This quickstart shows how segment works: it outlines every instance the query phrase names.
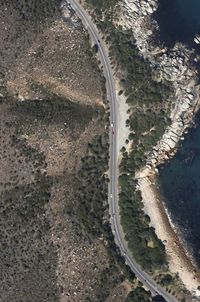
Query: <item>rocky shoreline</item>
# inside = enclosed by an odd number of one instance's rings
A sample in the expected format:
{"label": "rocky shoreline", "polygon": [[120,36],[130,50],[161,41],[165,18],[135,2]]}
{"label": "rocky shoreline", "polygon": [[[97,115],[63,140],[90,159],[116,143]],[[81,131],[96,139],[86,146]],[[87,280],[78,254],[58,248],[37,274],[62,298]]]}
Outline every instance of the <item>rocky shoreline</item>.
{"label": "rocky shoreline", "polygon": [[160,193],[154,184],[153,185],[154,180],[153,176],[148,176],[150,177],[140,178],[138,181],[139,187],[141,191],[143,200],[144,207],[144,211],[151,219],[151,226],[154,227],[156,233],[158,237],[162,240],[165,245],[166,252],[170,271],[175,274],[179,273],[178,274],[185,287],[190,291],[193,297],[194,301],[199,301],[200,297],[200,291],[198,287],[200,283],[200,272],[196,268],[193,260],[188,252],[176,227],[172,222],[169,215],[164,206],[164,203],[159,201],[163,199]]}
{"label": "rocky shoreline", "polygon": [[177,239],[177,245],[171,246],[174,236],[178,237],[175,229],[169,218],[163,203],[159,202],[154,184],[157,172],[157,166],[175,155],[177,149],[179,144],[184,138],[183,136],[194,123],[194,117],[200,108],[200,88],[197,70],[195,68],[195,64],[199,59],[194,50],[190,50],[178,42],[172,49],[168,49],[161,46],[155,45],[154,38],[159,32],[159,27],[152,15],[158,8],[158,0],[124,0],[121,4],[121,11],[118,17],[120,22],[118,24],[122,26],[124,30],[132,30],[138,48],[142,57],[149,60],[151,66],[155,73],[155,78],[159,81],[169,81],[172,87],[173,93],[169,100],[170,104],[170,118],[171,122],[160,140],[154,148],[149,152],[146,167],[142,170],[135,174],[138,179],[138,188],[141,192],[143,199],[145,212],[149,215],[154,225],[157,235],[165,244],[169,260],[169,266],[172,272],[178,272],[184,284],[196,297],[200,296],[199,292],[197,289],[198,281],[198,277],[194,278],[194,264],[190,262],[187,251],[183,247],[180,240]]}
{"label": "rocky shoreline", "polygon": [[137,46],[141,55],[146,59],[148,59],[152,68],[155,72],[155,76],[158,81],[166,81],[170,82],[173,90],[173,94],[170,100],[171,105],[170,114],[171,123],[167,128],[162,138],[153,149],[148,158],[148,167],[155,167],[162,162],[175,154],[179,142],[183,139],[183,135],[188,127],[192,127],[194,114],[200,109],[200,98],[199,100],[200,85],[198,85],[198,76],[197,71],[191,61],[193,57],[193,62],[198,61],[198,59],[193,50],[187,49],[184,45],[177,43],[171,50],[158,46],[154,46],[153,40],[159,29],[155,20],[153,20],[152,15],[157,10],[157,0],[152,0],[148,1],[142,0],[124,0],[121,6],[121,12],[119,16],[119,24],[126,30],[131,29],[135,38]]}

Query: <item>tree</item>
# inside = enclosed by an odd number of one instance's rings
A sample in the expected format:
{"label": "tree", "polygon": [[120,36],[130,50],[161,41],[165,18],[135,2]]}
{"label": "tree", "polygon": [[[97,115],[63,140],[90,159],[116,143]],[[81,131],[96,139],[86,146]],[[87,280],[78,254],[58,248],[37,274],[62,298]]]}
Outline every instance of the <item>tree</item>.
{"label": "tree", "polygon": [[137,287],[135,290],[131,291],[125,301],[126,302],[150,302],[151,300],[151,293],[148,291],[144,291],[146,290],[142,287]]}
{"label": "tree", "polygon": [[156,295],[158,296],[153,297],[152,301],[157,302],[166,302],[166,300],[160,295]]}

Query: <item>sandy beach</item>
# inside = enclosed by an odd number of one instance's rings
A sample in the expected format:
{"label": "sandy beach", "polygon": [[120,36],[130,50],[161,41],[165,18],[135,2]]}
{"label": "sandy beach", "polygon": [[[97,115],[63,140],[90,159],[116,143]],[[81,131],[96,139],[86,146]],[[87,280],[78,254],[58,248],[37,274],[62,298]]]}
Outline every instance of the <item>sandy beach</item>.
{"label": "sandy beach", "polygon": [[154,184],[155,173],[153,173],[147,168],[146,168],[137,173],[136,177],[138,178],[139,189],[141,190],[144,206],[144,210],[146,214],[150,216],[151,221],[151,225],[155,228],[155,231],[159,239],[161,239],[165,245],[167,255],[169,264],[170,271],[179,275],[186,288],[198,297],[200,297],[200,290],[197,289],[200,284],[200,271],[195,271],[196,267],[193,265],[192,261],[183,246],[176,232],[175,228],[171,222],[163,203],[160,198],[161,198],[159,193]]}

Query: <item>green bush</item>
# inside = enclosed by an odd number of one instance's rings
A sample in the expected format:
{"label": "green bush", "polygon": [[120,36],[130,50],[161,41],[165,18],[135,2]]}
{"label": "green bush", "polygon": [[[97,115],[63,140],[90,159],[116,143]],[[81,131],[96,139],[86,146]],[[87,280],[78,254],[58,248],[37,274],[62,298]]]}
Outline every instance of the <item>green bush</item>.
{"label": "green bush", "polygon": [[[136,182],[133,177],[133,175],[125,173],[126,167],[125,169],[123,165],[123,173],[119,177],[119,183],[121,190],[119,197],[119,201],[121,222],[125,234],[125,238],[128,243],[129,248],[137,262],[145,269],[149,271],[153,270],[157,268],[162,268],[166,263],[165,255],[165,251],[163,243],[158,239],[155,233],[153,228],[149,226],[150,219],[144,214],[142,200],[140,191],[136,191]],[[126,160],[124,157],[124,164]]]}
{"label": "green bush", "polygon": [[105,173],[108,169],[108,160],[109,156],[108,151],[108,134],[103,134],[105,135],[95,137],[92,142],[88,146],[88,150],[86,156],[82,159],[82,163],[76,179],[75,186],[75,195],[76,203],[74,209],[74,214],[77,218],[82,227],[84,227],[90,235],[95,236],[99,235],[104,232],[104,227],[103,218],[106,208],[108,207],[107,202],[108,178]]}
{"label": "green bush", "polygon": [[86,2],[90,5],[91,5],[95,8],[103,10],[105,10],[109,8],[111,8],[116,5],[119,1],[120,0],[86,0]]}
{"label": "green bush", "polygon": [[150,302],[151,300],[151,293],[149,291],[145,291],[145,289],[141,287],[137,287],[137,288],[130,292],[128,296],[125,301],[126,302]]}

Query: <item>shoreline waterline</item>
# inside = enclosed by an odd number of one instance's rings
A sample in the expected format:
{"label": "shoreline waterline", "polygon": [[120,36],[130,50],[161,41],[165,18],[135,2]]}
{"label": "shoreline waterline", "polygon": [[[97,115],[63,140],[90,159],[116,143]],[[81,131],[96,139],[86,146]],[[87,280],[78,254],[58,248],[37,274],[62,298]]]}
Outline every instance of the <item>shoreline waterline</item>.
{"label": "shoreline waterline", "polygon": [[194,42],[195,36],[200,34],[200,22],[199,18],[200,8],[200,4],[199,0],[157,0],[158,8],[153,16],[158,23],[159,29],[159,41],[171,49],[177,42],[179,42],[185,45],[190,49],[195,49],[197,53],[200,53],[200,49],[199,45]]}
{"label": "shoreline waterline", "polygon": [[[158,37],[162,30],[155,18],[154,18],[158,9],[159,0],[152,0],[150,6],[148,1],[142,2],[136,0],[136,5],[132,5],[132,1],[126,0],[124,5],[122,5],[123,13],[120,18],[119,23],[123,28],[132,30],[138,48],[142,57],[148,60],[153,67],[156,66],[158,78],[171,83],[174,92],[170,98],[170,114],[171,122],[162,136],[154,147],[150,151],[146,163],[152,169],[147,169],[141,170],[138,178],[139,186],[143,199],[143,203],[159,238],[164,242],[167,247],[167,252],[170,262],[170,267],[172,271],[179,273],[180,277],[185,285],[192,293],[196,294],[197,288],[200,284],[199,280],[194,279],[195,268],[191,259],[188,259],[188,254],[184,249],[184,253],[179,250],[183,248],[178,232],[176,232],[175,227],[170,220],[169,213],[164,209],[164,205],[157,194],[156,186],[153,184],[155,181],[155,176],[151,175],[159,165],[174,157],[186,133],[193,125],[194,117],[200,108],[200,91],[198,66],[200,62],[200,58],[193,48],[188,47],[180,40],[175,39],[172,47],[167,48],[164,44],[156,43],[153,39]],[[176,2],[171,0],[170,1],[164,0],[165,4]],[[167,18],[167,25],[169,25],[169,18]],[[169,6],[169,16],[171,11]],[[177,237],[178,241],[173,241]],[[192,40],[193,45],[195,45],[194,41]]]}
{"label": "shoreline waterline", "polygon": [[200,270],[197,268],[188,252],[187,252],[185,247],[178,234],[176,227],[172,222],[170,218],[169,214],[164,205],[161,194],[156,185],[156,174],[147,168],[145,168],[138,172],[137,175],[139,190],[141,191],[144,207],[144,212],[150,217],[151,221],[151,226],[155,228],[155,232],[160,240],[162,241],[165,246],[167,258],[169,264],[169,268],[172,273],[178,273],[179,276],[186,288],[196,296],[200,297],[200,293],[197,289],[200,283]]}
{"label": "shoreline waterline", "polygon": [[199,257],[200,247],[200,191],[199,187],[200,175],[200,112],[194,118],[195,127],[190,128],[187,134],[184,135],[184,139],[177,150],[176,155],[158,167],[159,174],[158,181],[158,187],[164,200],[165,206],[168,210],[173,221],[178,227],[180,237],[187,247],[187,249],[192,256],[198,268],[200,265],[200,261]]}

